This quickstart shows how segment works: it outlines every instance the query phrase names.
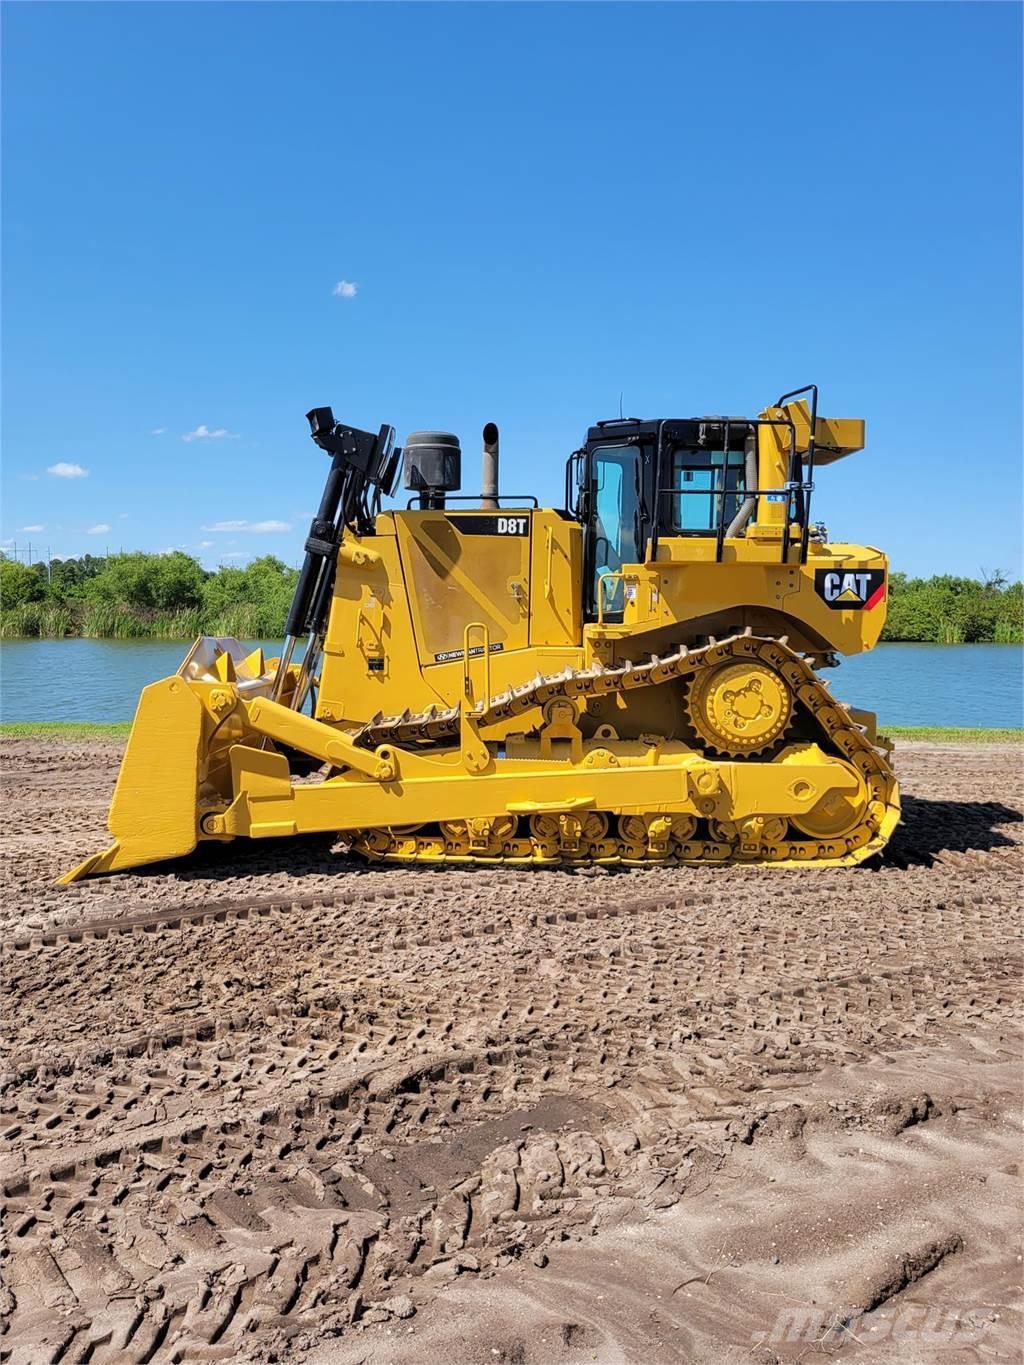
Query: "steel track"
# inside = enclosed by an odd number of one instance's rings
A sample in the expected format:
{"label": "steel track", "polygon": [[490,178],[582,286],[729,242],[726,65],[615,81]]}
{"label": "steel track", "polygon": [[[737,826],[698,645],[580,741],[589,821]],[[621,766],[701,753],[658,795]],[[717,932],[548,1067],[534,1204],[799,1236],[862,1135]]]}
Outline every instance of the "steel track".
{"label": "steel track", "polygon": [[[449,832],[424,836],[376,828],[357,832],[352,848],[373,860],[496,864],[654,864],[719,865],[730,862],[839,866],[860,863],[883,849],[899,809],[898,790],[891,764],[854,721],[849,708],[833,699],[806,659],[789,648],[786,641],[756,637],[749,631],[693,650],[682,646],[669,655],[607,669],[601,664],[542,677],[479,703],[471,714],[482,730],[558,700],[591,699],[692,678],[700,670],[732,661],[759,661],[781,675],[793,694],[815,721],[828,745],[857,769],[865,786],[865,813],[857,825],[839,837],[773,839],[737,833],[729,842],[715,836],[672,841],[670,848],[628,844],[620,838],[583,841],[569,854],[555,842],[513,837],[482,854]],[[460,710],[431,708],[421,713],[376,717],[354,734],[357,741],[371,746],[383,743],[422,745],[449,743],[459,735]]]}

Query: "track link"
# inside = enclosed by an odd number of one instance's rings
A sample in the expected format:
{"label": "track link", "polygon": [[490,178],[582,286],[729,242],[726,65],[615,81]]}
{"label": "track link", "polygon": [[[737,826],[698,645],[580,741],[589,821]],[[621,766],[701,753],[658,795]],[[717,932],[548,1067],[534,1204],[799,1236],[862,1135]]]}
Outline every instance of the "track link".
{"label": "track link", "polygon": [[[786,640],[757,637],[750,631],[694,649],[681,647],[669,655],[609,668],[598,662],[586,669],[541,676],[477,704],[472,716],[482,730],[556,701],[597,698],[696,677],[700,671],[730,662],[759,661],[781,675],[794,697],[816,722],[829,746],[859,771],[865,794],[863,817],[840,837],[801,838],[783,821],[763,820],[746,829],[706,827],[691,837],[644,836],[643,827],[650,829],[657,813],[643,818],[639,838],[618,822],[614,813],[594,812],[599,817],[590,838],[585,827],[576,831],[570,844],[526,828],[521,820],[483,852],[449,825],[430,832],[378,828],[360,831],[352,847],[370,859],[418,862],[541,864],[584,863],[642,865],[646,863],[720,864],[734,861],[788,865],[853,865],[883,850],[899,817],[898,787],[887,756],[889,746],[878,747],[855,720],[849,708],[833,698],[806,659],[789,648]],[[459,734],[460,710],[429,708],[422,713],[375,717],[353,735],[360,744],[434,745],[452,741]]]}

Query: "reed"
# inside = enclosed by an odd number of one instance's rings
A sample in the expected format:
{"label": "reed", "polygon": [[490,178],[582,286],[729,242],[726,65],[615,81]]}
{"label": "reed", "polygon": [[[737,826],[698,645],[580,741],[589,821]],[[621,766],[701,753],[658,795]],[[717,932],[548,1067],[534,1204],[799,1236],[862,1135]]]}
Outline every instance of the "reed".
{"label": "reed", "polygon": [[206,621],[208,633],[235,637],[240,640],[278,638],[282,635],[284,623],[279,611],[272,606],[259,603],[230,605]]}
{"label": "reed", "polygon": [[35,602],[21,605],[6,611],[0,617],[0,638],[61,638],[79,633],[77,616],[73,609],[63,604]]}
{"label": "reed", "polygon": [[200,608],[185,608],[168,612],[151,611],[122,604],[93,603],[57,604],[33,602],[11,608],[0,613],[0,638],[60,638],[75,636],[124,640],[147,639],[190,641],[203,634],[234,637],[243,640],[280,638],[283,628],[280,612],[272,604],[236,604],[216,613],[204,613]]}

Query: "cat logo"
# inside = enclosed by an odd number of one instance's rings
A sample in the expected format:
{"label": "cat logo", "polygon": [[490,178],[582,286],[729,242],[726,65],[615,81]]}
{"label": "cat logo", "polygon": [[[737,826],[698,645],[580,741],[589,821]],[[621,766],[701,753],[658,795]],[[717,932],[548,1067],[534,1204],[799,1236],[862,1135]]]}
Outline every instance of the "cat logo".
{"label": "cat logo", "polygon": [[885,570],[822,570],[815,570],[815,591],[832,610],[871,610],[885,599]]}

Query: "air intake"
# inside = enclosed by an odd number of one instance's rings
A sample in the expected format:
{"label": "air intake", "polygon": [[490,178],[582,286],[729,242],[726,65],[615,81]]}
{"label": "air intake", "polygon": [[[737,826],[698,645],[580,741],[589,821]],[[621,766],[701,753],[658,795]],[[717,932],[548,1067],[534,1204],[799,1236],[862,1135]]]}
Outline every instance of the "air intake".
{"label": "air intake", "polygon": [[457,491],[461,483],[461,450],[458,437],[452,433],[437,431],[419,431],[409,434],[404,446],[404,484],[406,488],[420,494],[421,506],[429,508],[444,508],[445,493]]}

